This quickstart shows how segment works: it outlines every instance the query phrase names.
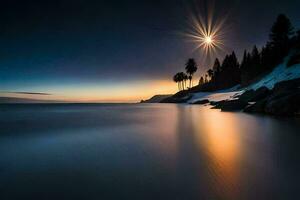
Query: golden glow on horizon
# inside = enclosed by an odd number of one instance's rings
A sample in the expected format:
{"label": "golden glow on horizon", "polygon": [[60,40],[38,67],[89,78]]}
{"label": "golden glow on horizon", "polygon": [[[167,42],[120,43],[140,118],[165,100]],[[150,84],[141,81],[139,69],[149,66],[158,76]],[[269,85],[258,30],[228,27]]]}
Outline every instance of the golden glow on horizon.
{"label": "golden glow on horizon", "polygon": [[[33,89],[38,92],[42,91],[53,95],[42,95],[26,94],[6,93],[4,92],[0,93],[0,96],[23,98],[42,100],[51,100],[73,102],[138,102],[143,99],[147,99],[157,94],[171,94],[177,91],[176,85],[172,81],[162,80],[158,80],[154,81],[140,81],[128,83],[122,83],[111,86],[109,85],[101,86],[101,84],[95,83],[91,85],[87,84],[87,85],[82,84],[74,85],[68,85],[37,89]],[[28,89],[22,89],[25,91],[33,91]]]}

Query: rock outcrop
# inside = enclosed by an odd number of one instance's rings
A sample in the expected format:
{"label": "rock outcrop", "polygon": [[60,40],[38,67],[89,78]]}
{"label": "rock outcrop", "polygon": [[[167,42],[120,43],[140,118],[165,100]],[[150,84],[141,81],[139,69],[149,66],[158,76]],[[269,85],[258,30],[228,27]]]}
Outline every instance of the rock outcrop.
{"label": "rock outcrop", "polygon": [[[300,111],[300,79],[295,79],[293,80],[285,81],[277,83],[271,91],[263,98],[259,99],[253,104],[249,106],[244,109],[244,112],[253,113],[258,113],[274,115],[288,116],[292,116],[299,115]],[[264,95],[260,96],[263,97]]]}
{"label": "rock outcrop", "polygon": [[221,109],[223,111],[235,111],[244,109],[248,104],[248,102],[238,99],[237,100],[233,100],[221,101],[214,104],[216,105],[212,108],[215,109]]}
{"label": "rock outcrop", "polygon": [[281,116],[294,116],[300,114],[300,79],[295,79],[293,80],[285,81],[277,83],[272,90],[271,90],[264,86],[255,90],[250,90],[246,91],[237,98],[239,99],[214,102],[210,102],[211,105],[213,105],[212,109],[220,109],[223,111],[233,111],[242,110],[248,113],[257,113],[274,115]]}
{"label": "rock outcrop", "polygon": [[188,93],[190,92],[186,90],[182,90],[184,91],[181,91],[177,93],[172,96],[166,98],[160,101],[160,103],[185,103],[192,98],[192,94]]}
{"label": "rock outcrop", "polygon": [[240,100],[250,102],[255,102],[263,99],[269,95],[271,91],[266,87],[264,86],[262,87],[261,87],[256,90],[249,90],[243,93],[239,98]]}
{"label": "rock outcrop", "polygon": [[196,101],[191,104],[200,104],[201,105],[210,103],[208,99],[203,99]]}

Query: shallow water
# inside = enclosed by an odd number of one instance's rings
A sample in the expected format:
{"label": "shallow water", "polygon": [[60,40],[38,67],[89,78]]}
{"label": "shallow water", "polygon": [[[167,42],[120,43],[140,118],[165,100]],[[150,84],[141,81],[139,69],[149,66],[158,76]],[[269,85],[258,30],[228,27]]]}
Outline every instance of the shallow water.
{"label": "shallow water", "polygon": [[220,112],[204,106],[192,105],[150,104],[88,104],[50,105],[0,105],[0,199],[136,199],[299,199],[300,181],[300,119],[277,119],[272,117],[251,115],[240,113]]}

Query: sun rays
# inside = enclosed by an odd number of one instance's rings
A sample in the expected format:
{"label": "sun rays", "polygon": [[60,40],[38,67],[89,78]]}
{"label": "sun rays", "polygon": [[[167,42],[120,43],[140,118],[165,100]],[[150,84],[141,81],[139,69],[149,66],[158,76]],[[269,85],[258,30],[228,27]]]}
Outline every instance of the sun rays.
{"label": "sun rays", "polygon": [[[222,17],[222,19],[217,19],[213,14],[213,9],[211,8],[206,12],[201,12],[198,10],[194,10],[188,19],[188,27],[184,34],[188,39],[196,44],[195,50],[200,50],[207,56],[215,56],[219,51],[223,51],[225,46],[224,42],[225,38],[225,26],[226,16]],[[208,13],[205,15],[199,13],[201,13]]]}

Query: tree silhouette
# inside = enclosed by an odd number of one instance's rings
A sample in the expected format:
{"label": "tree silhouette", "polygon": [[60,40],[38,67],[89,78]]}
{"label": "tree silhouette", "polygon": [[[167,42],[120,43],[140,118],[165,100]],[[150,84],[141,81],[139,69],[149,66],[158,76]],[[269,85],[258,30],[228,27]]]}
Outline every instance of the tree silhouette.
{"label": "tree silhouette", "polygon": [[290,37],[293,33],[293,26],[292,26],[290,21],[284,14],[280,14],[277,18],[276,22],[272,26],[270,35],[269,35],[271,43],[274,46],[281,45],[285,45],[287,44]]}
{"label": "tree silhouette", "polygon": [[220,59],[216,58],[214,64],[212,68],[213,69],[213,73],[212,80],[210,81],[214,82],[214,83],[216,87],[219,83],[221,69],[221,65],[219,60]]}
{"label": "tree silhouette", "polygon": [[230,55],[226,55],[222,63],[221,67],[220,80],[220,87],[225,88],[231,87],[235,85],[240,83],[240,71],[239,64],[237,60],[236,56],[234,52],[233,51]]}
{"label": "tree silhouette", "polygon": [[241,72],[241,80],[242,84],[245,84],[247,82],[248,78],[248,65],[249,61],[248,60],[249,56],[248,58],[249,55],[247,51],[245,49],[244,52],[240,68]]}
{"label": "tree silhouette", "polygon": [[214,63],[213,68],[214,73],[219,73],[221,69],[220,66],[221,68],[220,62],[218,58],[216,58]]}
{"label": "tree silhouette", "polygon": [[186,80],[188,80],[188,76],[183,72],[180,72],[176,73],[173,77],[173,81],[177,83],[178,85],[178,89],[179,91],[184,90],[185,90],[186,84]]}
{"label": "tree silhouette", "polygon": [[176,84],[177,82],[178,88],[179,92],[181,89],[180,90],[179,77],[179,73],[177,73],[173,76],[173,80]]}
{"label": "tree silhouette", "polygon": [[196,61],[192,58],[188,59],[188,60],[185,65],[186,72],[189,76],[190,83],[189,84],[189,88],[193,87],[192,86],[192,81],[193,75],[197,70],[197,66]]}
{"label": "tree silhouette", "polygon": [[180,72],[178,73],[180,84],[181,82],[182,90],[185,90],[185,81],[187,80],[187,76],[184,72]]}
{"label": "tree silhouette", "polygon": [[199,80],[199,84],[200,86],[204,84],[204,80],[202,76],[201,77]]}
{"label": "tree silhouette", "polygon": [[208,76],[210,79],[211,81],[214,75],[214,71],[211,69],[210,68],[207,72]]}
{"label": "tree silhouette", "polygon": [[277,18],[271,29],[271,34],[270,32],[269,38],[270,40],[268,45],[270,45],[271,52],[270,52],[273,58],[270,64],[271,66],[275,66],[281,62],[283,58],[287,55],[288,52],[290,47],[290,42],[289,44],[290,37],[293,33],[293,26],[292,26],[290,21],[284,14],[280,14]]}
{"label": "tree silhouette", "polygon": [[188,81],[189,79],[188,75],[184,73],[183,76],[184,83],[184,87],[187,87],[186,83],[187,79]]}
{"label": "tree silhouette", "polygon": [[249,84],[251,80],[252,80],[256,77],[263,71],[261,65],[261,57],[259,52],[256,46],[254,46],[252,50],[251,54],[246,51],[244,52],[243,59],[241,65],[241,73],[242,85],[244,85]]}
{"label": "tree silhouette", "polygon": [[[280,63],[282,62],[283,58],[287,56],[291,49],[295,49],[290,53],[300,51],[300,30],[297,31],[295,35],[293,35],[293,27],[289,19],[281,13],[277,18],[271,29],[267,43],[259,50],[255,45],[251,51],[244,51],[243,57],[240,65],[234,51],[230,54],[226,55],[221,64],[217,57],[213,66],[199,80],[199,85],[194,89],[201,91],[211,91],[228,88],[241,84],[243,86],[247,86],[273,69]],[[178,73],[179,88],[186,89],[186,80],[189,79],[189,88],[192,88],[192,81],[194,73],[197,71],[197,65],[194,59],[190,57],[185,64],[186,75],[182,72]],[[291,66],[294,62],[298,62],[299,55],[292,55],[294,60],[290,62]]]}

